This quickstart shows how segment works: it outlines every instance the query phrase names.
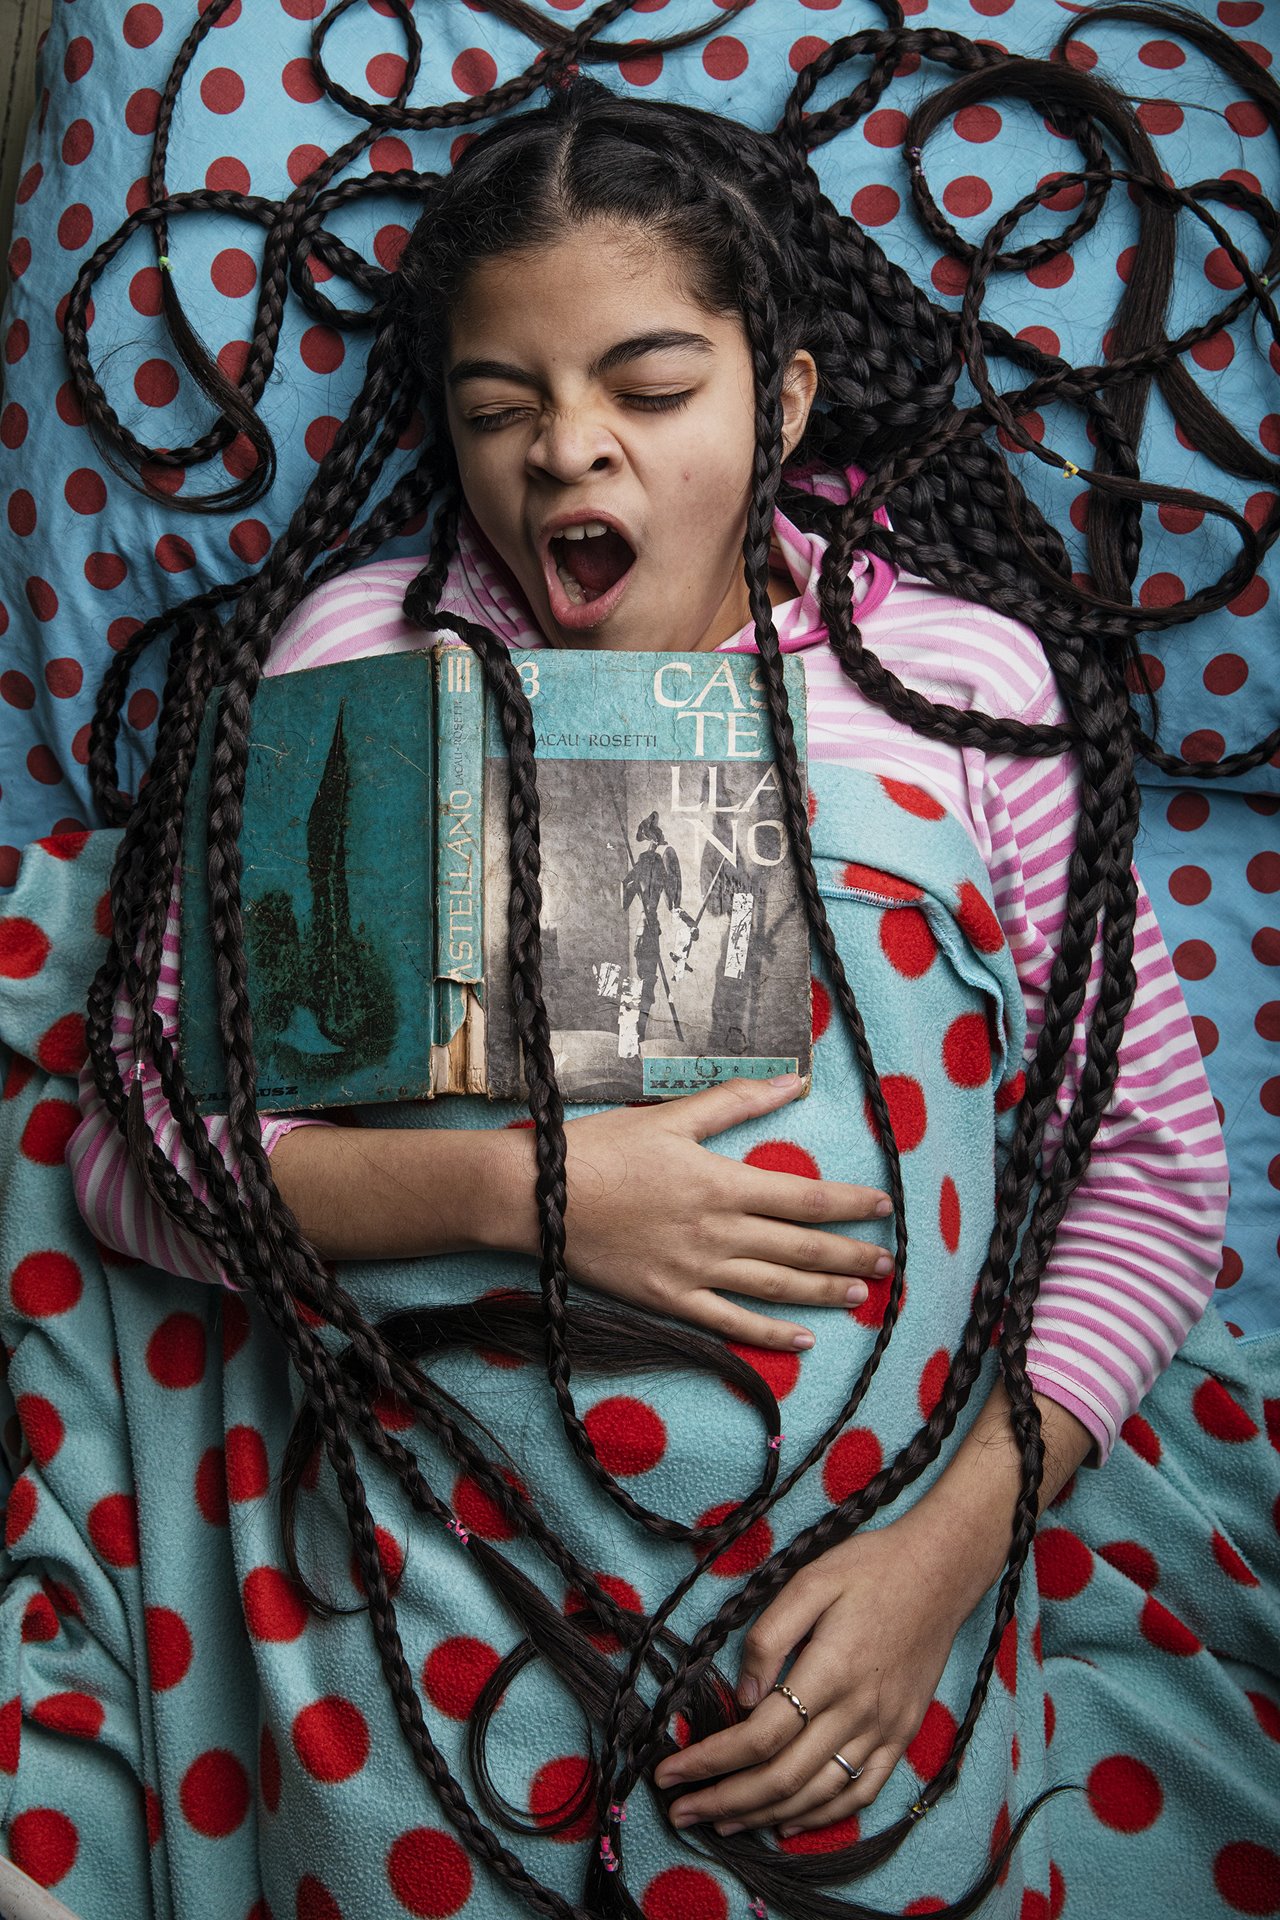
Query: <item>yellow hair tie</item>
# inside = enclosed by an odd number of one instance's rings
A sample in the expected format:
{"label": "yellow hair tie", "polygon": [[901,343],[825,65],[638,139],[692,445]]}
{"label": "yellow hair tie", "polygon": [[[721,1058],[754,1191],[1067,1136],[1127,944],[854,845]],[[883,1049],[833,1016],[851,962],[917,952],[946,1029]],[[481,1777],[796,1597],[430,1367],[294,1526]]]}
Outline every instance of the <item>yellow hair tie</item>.
{"label": "yellow hair tie", "polygon": [[1064,462],[1062,470],[1065,476],[1069,477],[1073,477],[1078,475],[1080,471],[1079,467],[1073,463],[1068,462]]}
{"label": "yellow hair tie", "polygon": [[168,256],[159,256],[157,264],[160,270],[167,272],[171,272],[171,264]]}

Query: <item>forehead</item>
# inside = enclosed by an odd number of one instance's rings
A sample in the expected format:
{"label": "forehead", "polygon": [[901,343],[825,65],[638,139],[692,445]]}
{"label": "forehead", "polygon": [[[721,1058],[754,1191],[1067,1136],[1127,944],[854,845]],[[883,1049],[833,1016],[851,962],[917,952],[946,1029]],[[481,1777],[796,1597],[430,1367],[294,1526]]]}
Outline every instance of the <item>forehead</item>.
{"label": "forehead", "polygon": [[509,251],[477,263],[463,283],[450,315],[450,356],[510,358],[531,353],[595,357],[621,338],[649,332],[696,331],[721,347],[743,338],[737,316],[709,313],[690,291],[690,262],[680,250],[632,225],[592,221],[542,245]]}

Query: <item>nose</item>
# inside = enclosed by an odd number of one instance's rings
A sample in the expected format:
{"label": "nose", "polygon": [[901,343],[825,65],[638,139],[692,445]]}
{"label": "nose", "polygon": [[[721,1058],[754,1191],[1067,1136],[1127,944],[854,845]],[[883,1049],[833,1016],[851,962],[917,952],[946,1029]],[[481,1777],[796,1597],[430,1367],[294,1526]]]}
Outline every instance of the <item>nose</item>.
{"label": "nose", "polygon": [[611,472],[621,460],[620,449],[606,422],[589,406],[569,410],[547,410],[526,455],[528,467],[565,485],[574,484],[589,474]]}

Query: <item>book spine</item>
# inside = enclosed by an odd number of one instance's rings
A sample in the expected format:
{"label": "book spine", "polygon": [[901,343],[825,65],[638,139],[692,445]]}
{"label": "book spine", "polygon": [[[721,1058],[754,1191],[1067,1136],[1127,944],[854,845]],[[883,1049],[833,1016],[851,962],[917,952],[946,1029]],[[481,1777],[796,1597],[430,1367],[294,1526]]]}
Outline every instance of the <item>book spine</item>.
{"label": "book spine", "polygon": [[433,1091],[474,1091],[474,1071],[468,1072],[469,1033],[483,973],[482,801],[485,690],[481,664],[466,645],[441,645],[435,649],[435,865],[434,1034],[432,1078]]}

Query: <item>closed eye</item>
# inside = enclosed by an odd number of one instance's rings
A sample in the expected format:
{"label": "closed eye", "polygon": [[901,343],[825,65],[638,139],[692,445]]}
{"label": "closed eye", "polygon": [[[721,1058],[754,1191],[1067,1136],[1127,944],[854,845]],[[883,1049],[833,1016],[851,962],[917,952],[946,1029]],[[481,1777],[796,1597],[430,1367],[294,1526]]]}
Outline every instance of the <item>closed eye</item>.
{"label": "closed eye", "polygon": [[[618,401],[629,408],[645,412],[673,412],[687,405],[693,396],[693,389],[689,389],[666,393],[622,393],[617,396]],[[483,433],[499,431],[523,419],[529,418],[532,410],[526,406],[510,406],[465,416],[466,425],[476,431]]]}

